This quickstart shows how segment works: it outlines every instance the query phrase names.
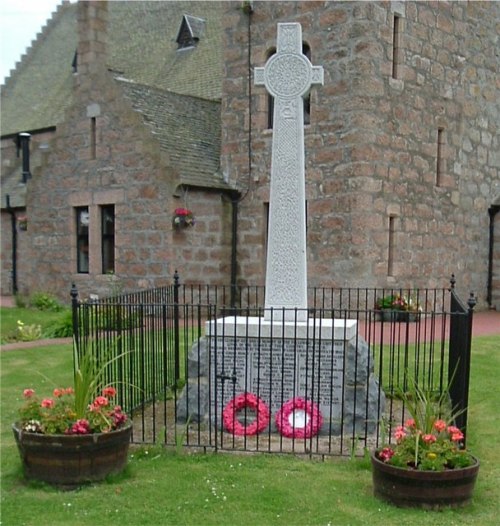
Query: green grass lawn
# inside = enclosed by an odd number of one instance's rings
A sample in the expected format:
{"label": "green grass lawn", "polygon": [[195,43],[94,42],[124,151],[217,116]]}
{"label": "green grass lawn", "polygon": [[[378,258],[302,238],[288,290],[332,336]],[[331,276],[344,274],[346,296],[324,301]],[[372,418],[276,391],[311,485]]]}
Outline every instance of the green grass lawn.
{"label": "green grass lawn", "polygon": [[179,454],[156,447],[132,448],[128,467],[124,473],[100,484],[84,487],[74,492],[61,492],[45,485],[27,482],[23,479],[20,462],[10,426],[15,419],[23,388],[32,387],[49,391],[56,385],[71,384],[72,360],[71,347],[62,345],[1,353],[1,526],[33,525],[41,526],[74,524],[80,526],[102,524],[128,526],[157,525],[368,525],[463,525],[467,524],[488,525],[498,524],[498,504],[500,500],[500,423],[498,417],[500,398],[497,381],[500,370],[500,336],[475,338],[473,344],[469,422],[469,446],[482,462],[473,503],[467,509],[436,512],[397,509],[373,498],[369,463],[362,459],[329,459],[323,462],[279,455],[191,454],[187,451]]}
{"label": "green grass lawn", "polygon": [[22,308],[8,308],[2,307],[0,310],[0,318],[1,322],[0,331],[0,342],[4,343],[8,340],[9,336],[14,334],[16,330],[18,319],[27,325],[39,325],[42,330],[42,334],[48,330],[53,323],[59,320],[64,316],[66,311],[56,312]]}

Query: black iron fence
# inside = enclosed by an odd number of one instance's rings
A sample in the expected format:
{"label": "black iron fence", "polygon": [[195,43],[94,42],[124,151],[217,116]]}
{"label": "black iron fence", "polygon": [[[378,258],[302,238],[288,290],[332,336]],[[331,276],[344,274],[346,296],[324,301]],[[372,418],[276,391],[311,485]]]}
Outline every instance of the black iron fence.
{"label": "black iron fence", "polygon": [[466,432],[473,298],[465,305],[457,296],[452,278],[451,287],[444,289],[310,289],[307,314],[295,309],[265,309],[263,287],[233,287],[180,284],[177,273],[173,284],[168,287],[89,301],[79,300],[76,288],[72,289],[75,343],[78,353],[91,351],[106,368],[106,381],[117,385],[120,405],[134,417],[134,442],[196,447],[204,449],[226,449],[306,453],[312,455],[351,455],[376,446],[389,437],[394,426],[401,425],[408,415],[399,394],[412,382],[438,395],[449,388],[450,405],[460,413],[456,423]]}

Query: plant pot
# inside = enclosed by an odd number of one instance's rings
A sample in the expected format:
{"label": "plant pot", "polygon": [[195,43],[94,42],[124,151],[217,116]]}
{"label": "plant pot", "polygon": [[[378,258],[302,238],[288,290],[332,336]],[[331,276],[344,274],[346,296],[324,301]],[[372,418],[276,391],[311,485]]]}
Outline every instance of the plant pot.
{"label": "plant pot", "polygon": [[100,433],[84,435],[48,435],[24,432],[15,423],[12,427],[21,458],[25,478],[42,481],[64,489],[74,489],[85,483],[100,481],[110,474],[122,472],[126,464],[132,429],[132,425],[107,433]]}
{"label": "plant pot", "polygon": [[420,321],[420,312],[403,311],[401,310],[381,309],[381,317],[383,321],[388,322],[413,322]]}
{"label": "plant pot", "polygon": [[421,471],[396,467],[385,463],[378,459],[373,452],[371,458],[374,495],[378,498],[400,507],[415,507],[427,509],[439,509],[449,507],[456,508],[468,504],[471,500],[479,468],[479,461],[475,458],[475,464],[469,467],[438,472],[432,471]]}

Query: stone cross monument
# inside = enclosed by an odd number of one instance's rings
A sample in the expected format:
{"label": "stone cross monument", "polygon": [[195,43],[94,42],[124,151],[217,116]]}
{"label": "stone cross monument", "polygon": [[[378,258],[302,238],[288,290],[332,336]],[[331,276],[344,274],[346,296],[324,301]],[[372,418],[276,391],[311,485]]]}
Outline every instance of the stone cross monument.
{"label": "stone cross monument", "polygon": [[294,307],[300,309],[297,314],[298,321],[307,321],[307,278],[304,141],[303,100],[313,85],[323,84],[323,67],[313,66],[302,52],[302,32],[300,23],[278,23],[277,51],[264,66],[255,68],[255,85],[263,85],[274,98],[270,200],[266,275],[265,318],[269,319],[273,307],[273,319],[282,319],[282,309],[286,308],[284,317],[292,321],[295,317]]}
{"label": "stone cross monument", "polygon": [[[307,283],[303,98],[314,84],[323,84],[323,69],[312,65],[302,53],[301,25],[295,23],[279,23],[278,28],[278,49],[263,68],[255,68],[255,83],[266,87],[275,100],[272,148],[269,237],[267,254],[265,316],[232,315],[207,321],[204,337],[194,343],[189,358],[189,379],[176,405],[178,422],[211,422],[221,425],[224,409],[236,395],[248,392],[256,394],[265,402],[273,415],[287,402],[299,396],[317,404],[324,418],[321,432],[326,434],[355,433],[371,433],[377,429],[385,398],[373,373],[373,360],[368,346],[357,333],[357,320],[312,316],[307,318]],[[295,410],[292,427],[303,428],[307,425],[307,416]],[[272,418],[269,423],[271,432],[277,431]]]}

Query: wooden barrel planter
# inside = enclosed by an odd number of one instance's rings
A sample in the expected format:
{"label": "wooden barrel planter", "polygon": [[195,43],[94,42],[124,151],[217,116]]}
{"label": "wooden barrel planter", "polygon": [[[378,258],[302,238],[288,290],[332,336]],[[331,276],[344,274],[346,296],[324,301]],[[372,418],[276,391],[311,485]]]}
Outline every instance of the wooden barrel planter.
{"label": "wooden barrel planter", "polygon": [[439,509],[449,507],[456,508],[468,504],[471,500],[479,468],[479,461],[469,467],[439,472],[431,471],[420,471],[392,466],[381,461],[372,453],[371,457],[374,495],[378,498],[400,507],[415,507],[427,509]]}
{"label": "wooden barrel planter", "polygon": [[48,435],[24,432],[14,424],[13,431],[22,461],[23,471],[26,478],[45,482],[56,486],[62,489],[74,489],[85,483],[100,481],[110,474],[122,472],[126,464],[132,429],[132,425],[107,433],[102,433],[83,435]]}

